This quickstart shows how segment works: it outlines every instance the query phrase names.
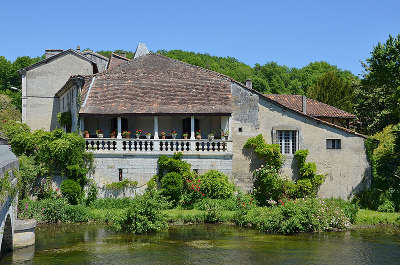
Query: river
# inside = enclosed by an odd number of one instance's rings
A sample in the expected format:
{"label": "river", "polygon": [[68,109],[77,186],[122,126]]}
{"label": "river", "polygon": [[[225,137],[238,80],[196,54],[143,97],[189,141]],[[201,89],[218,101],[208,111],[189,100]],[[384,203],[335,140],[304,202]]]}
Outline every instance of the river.
{"label": "river", "polygon": [[36,246],[16,251],[0,260],[0,264],[36,264],[40,265],[53,264],[149,264],[400,264],[400,230],[392,227],[380,227],[352,230],[341,232],[307,233],[287,236],[261,233],[251,229],[240,228],[229,225],[197,225],[171,226],[168,231],[144,235],[130,235],[109,231],[102,225],[40,225],[36,231]]}

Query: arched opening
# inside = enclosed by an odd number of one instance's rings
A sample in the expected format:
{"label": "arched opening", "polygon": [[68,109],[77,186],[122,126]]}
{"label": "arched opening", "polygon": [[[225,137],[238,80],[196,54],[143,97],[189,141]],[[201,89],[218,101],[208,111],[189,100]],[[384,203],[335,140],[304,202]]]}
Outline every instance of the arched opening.
{"label": "arched opening", "polygon": [[13,247],[13,242],[12,227],[10,215],[7,215],[6,221],[4,227],[3,237],[1,247],[1,253],[2,255],[7,252],[12,251]]}

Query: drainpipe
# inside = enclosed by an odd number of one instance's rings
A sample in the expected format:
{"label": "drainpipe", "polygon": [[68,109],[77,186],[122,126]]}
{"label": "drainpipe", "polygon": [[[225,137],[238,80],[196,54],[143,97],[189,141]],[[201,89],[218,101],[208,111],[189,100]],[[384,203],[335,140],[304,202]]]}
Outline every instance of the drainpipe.
{"label": "drainpipe", "polygon": [[117,126],[118,132],[117,139],[122,139],[122,133],[121,130],[122,130],[121,126],[122,128],[121,123],[121,117],[118,117],[117,120]]}

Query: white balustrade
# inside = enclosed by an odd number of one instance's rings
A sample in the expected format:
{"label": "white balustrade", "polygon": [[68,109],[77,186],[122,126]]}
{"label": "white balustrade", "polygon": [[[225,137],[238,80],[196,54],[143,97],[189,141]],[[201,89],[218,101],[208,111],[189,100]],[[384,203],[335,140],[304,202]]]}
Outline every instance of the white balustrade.
{"label": "white balustrade", "polygon": [[146,152],[153,153],[190,152],[193,153],[221,153],[232,152],[232,140],[218,140],[220,139],[213,140],[203,139],[199,140],[183,139],[128,139],[106,138],[85,138],[86,146],[86,150],[98,153],[110,153],[114,152],[123,153]]}

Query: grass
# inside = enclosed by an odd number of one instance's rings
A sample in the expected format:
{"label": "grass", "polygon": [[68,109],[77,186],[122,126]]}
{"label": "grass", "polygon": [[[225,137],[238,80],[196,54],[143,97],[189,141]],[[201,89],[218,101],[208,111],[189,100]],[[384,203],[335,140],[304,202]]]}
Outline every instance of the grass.
{"label": "grass", "polygon": [[383,224],[396,225],[400,225],[400,213],[391,213],[379,212],[370,210],[360,209],[358,213],[356,218],[355,225],[376,225]]}
{"label": "grass", "polygon": [[[176,208],[174,209],[164,210],[163,213],[166,214],[168,222],[173,222],[194,223],[204,223],[206,219],[206,211],[194,209],[190,210]],[[222,211],[220,217],[221,221],[228,222],[232,220],[235,212],[233,211]]]}

